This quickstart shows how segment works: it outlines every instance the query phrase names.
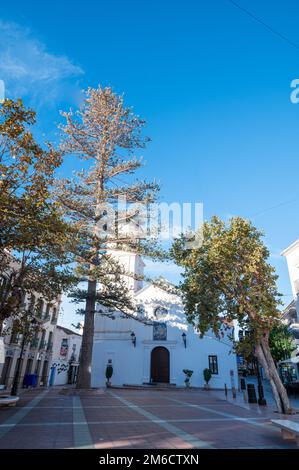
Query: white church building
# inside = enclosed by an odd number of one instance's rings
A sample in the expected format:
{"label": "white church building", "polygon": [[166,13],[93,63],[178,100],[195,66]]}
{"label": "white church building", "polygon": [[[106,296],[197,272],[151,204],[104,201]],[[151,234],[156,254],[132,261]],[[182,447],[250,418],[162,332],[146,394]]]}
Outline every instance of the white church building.
{"label": "white church building", "polygon": [[[130,287],[136,303],[136,318],[124,318],[121,313],[115,312],[112,319],[98,312],[95,316],[95,324],[92,367],[92,387],[103,387],[106,383],[105,372],[108,361],[112,361],[113,371],[111,383],[114,386],[152,384],[170,384],[178,386],[184,386],[185,375],[182,370],[187,369],[194,371],[190,383],[193,387],[203,387],[205,383],[203,373],[204,368],[209,368],[212,374],[209,384],[211,388],[223,389],[225,385],[229,388],[238,383],[236,356],[233,351],[233,345],[230,337],[233,333],[233,327],[225,324],[225,330],[219,340],[210,331],[201,339],[192,326],[187,323],[180,296],[150,284],[143,286],[141,281],[130,278]],[[145,266],[141,257],[135,254],[123,252],[117,256],[128,271],[138,274],[142,274]]]}

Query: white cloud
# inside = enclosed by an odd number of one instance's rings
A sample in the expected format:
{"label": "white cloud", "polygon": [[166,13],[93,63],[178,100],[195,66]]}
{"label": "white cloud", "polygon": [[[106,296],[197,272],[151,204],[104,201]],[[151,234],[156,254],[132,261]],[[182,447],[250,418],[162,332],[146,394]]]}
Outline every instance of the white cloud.
{"label": "white cloud", "polygon": [[77,81],[79,76],[83,74],[83,70],[78,66],[74,64],[65,56],[60,56],[49,53],[44,44],[32,37],[31,32],[15,23],[0,21],[0,78],[5,82],[6,96],[12,98],[28,96],[37,104],[44,102],[50,103],[64,95],[67,82],[74,93],[74,84],[70,84],[70,80]]}

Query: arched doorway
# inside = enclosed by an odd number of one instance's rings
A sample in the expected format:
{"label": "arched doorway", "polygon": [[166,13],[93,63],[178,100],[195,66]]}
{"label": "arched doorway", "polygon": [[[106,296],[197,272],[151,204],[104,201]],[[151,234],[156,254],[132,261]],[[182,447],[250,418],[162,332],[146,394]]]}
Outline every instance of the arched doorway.
{"label": "arched doorway", "polygon": [[151,353],[151,382],[169,383],[169,352],[167,348],[163,347],[155,347]]}

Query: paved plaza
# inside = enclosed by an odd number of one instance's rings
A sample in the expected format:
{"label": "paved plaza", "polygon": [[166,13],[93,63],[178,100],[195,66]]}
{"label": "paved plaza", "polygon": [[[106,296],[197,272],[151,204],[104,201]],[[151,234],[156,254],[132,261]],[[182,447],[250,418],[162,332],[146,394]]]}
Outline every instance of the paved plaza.
{"label": "paved plaza", "polygon": [[[118,389],[82,391],[78,392],[73,389],[54,388],[47,390],[38,389],[23,392],[16,408],[0,408],[0,449],[80,448],[113,449],[155,449],[168,448],[172,449],[237,448],[297,448],[295,442],[282,440],[280,432],[270,424],[270,419],[280,417],[271,406],[264,408],[243,403],[241,399],[233,401],[230,395],[226,401],[223,392],[184,390],[168,390],[162,391]],[[299,415],[295,415],[291,418],[299,422]]]}

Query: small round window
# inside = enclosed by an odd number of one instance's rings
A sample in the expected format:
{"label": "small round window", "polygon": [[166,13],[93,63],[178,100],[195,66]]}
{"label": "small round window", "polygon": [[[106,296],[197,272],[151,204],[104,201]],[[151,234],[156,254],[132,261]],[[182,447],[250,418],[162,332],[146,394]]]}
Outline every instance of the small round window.
{"label": "small round window", "polygon": [[158,320],[162,319],[166,316],[168,312],[166,308],[160,306],[156,308],[155,307],[154,314],[155,318]]}

